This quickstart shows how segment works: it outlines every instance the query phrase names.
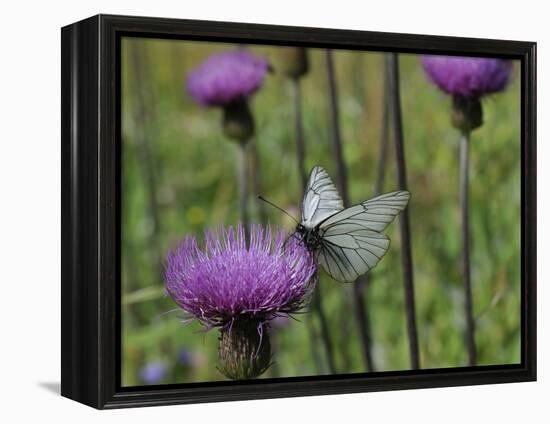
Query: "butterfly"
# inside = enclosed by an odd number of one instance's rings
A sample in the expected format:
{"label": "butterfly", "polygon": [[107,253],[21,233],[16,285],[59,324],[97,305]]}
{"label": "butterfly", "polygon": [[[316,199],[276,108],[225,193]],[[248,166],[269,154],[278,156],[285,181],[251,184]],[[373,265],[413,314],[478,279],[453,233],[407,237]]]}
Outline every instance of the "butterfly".
{"label": "butterfly", "polygon": [[341,282],[352,282],[375,266],[388,251],[391,241],[385,234],[381,233],[408,204],[411,194],[407,191],[396,191],[380,195],[348,208],[344,208],[343,202],[334,184],[326,171],[321,166],[315,166],[311,171],[301,206],[301,221],[296,225],[295,236],[302,241],[309,251],[315,255],[317,261],[332,278]]}

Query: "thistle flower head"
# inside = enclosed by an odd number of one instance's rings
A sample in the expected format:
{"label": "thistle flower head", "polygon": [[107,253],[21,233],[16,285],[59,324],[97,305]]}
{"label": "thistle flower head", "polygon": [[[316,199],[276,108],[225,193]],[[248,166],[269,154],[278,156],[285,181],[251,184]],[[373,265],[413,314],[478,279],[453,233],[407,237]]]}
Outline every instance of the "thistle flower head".
{"label": "thistle flower head", "polygon": [[250,239],[247,243],[243,227],[225,229],[221,227],[218,232],[206,231],[204,248],[200,248],[194,236],[187,236],[173,252],[169,253],[166,260],[165,281],[167,292],[183,310],[201,322],[206,328],[219,327],[219,370],[227,377],[233,379],[250,379],[260,375],[271,365],[271,350],[269,338],[269,322],[276,317],[297,312],[306,305],[312,289],[316,267],[314,259],[301,242],[292,237],[285,241],[285,231],[278,230],[274,239],[270,230],[257,225],[251,228]]}
{"label": "thistle flower head", "polygon": [[191,96],[200,104],[204,106],[223,106],[249,96],[258,90],[261,86],[268,70],[268,64],[265,59],[254,55],[245,50],[236,50],[212,55],[189,74],[187,80],[187,89]]}
{"label": "thistle flower head", "polygon": [[316,268],[314,258],[300,242],[293,238],[286,240],[284,231],[278,230],[274,238],[269,228],[265,229],[259,225],[251,227],[249,246],[247,244],[243,227],[225,229],[222,226],[218,232],[207,231],[205,235],[205,247],[201,248],[194,236],[187,236],[174,251],[169,253],[166,260],[165,281],[167,292],[181,308],[208,328],[217,327],[228,328],[235,322],[244,319],[252,320],[261,324],[281,315],[295,313],[307,304],[313,284],[309,282],[315,274]]}
{"label": "thistle flower head", "polygon": [[501,91],[505,89],[510,80],[512,72],[512,61],[508,60],[487,58],[455,57],[432,55],[426,55],[421,58],[423,67],[429,79],[443,91],[451,95],[473,98],[478,98],[485,95]]}

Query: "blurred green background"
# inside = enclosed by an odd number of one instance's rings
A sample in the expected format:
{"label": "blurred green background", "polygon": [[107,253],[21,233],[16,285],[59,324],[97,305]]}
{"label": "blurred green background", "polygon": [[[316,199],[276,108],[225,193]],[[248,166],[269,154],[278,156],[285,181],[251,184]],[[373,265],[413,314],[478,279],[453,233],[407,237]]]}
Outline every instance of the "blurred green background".
{"label": "blurred green background", "polygon": [[[183,324],[174,303],[164,295],[162,265],[166,253],[189,232],[201,237],[205,228],[238,223],[236,168],[237,146],[222,135],[220,108],[201,109],[185,91],[186,74],[213,53],[240,47],[230,44],[129,38],[122,39],[122,382],[125,387],[147,383],[140,374],[145,364],[162,363],[166,371],[160,383],[179,383],[224,380],[217,370],[217,331],[203,332],[197,323]],[[464,328],[458,193],[458,133],[449,123],[450,99],[428,83],[416,55],[400,55],[401,87],[408,180],[412,198],[410,205],[417,315],[422,368],[466,366],[467,362]],[[485,125],[473,132],[471,144],[471,219],[472,277],[479,365],[519,363],[520,357],[520,91],[518,74],[507,91],[484,100]],[[342,134],[352,202],[356,203],[373,196],[381,134],[383,102],[383,53],[334,51]],[[260,192],[298,217],[302,190],[295,160],[293,115],[290,81],[275,70],[251,100],[257,127],[255,140],[261,176]],[[394,222],[386,232],[393,241],[389,252],[371,274],[367,305],[372,327],[374,363],[377,371],[409,369],[398,225]],[[275,364],[262,377],[283,377],[329,373],[319,336],[311,338],[310,328],[319,331],[318,317],[308,313],[295,320],[277,320],[271,333]],[[323,50],[309,49],[310,73],[302,79],[303,107],[307,168],[320,163],[334,177],[335,166],[330,149],[326,68]],[[353,287],[333,281],[325,275],[319,284],[335,350],[338,373],[365,372],[357,323],[352,312]],[[394,155],[390,144],[384,191],[396,190]],[[293,229],[293,222],[275,209],[266,208],[269,223]],[[277,47],[245,46],[276,64]],[[251,198],[252,219],[257,222],[260,205]]]}

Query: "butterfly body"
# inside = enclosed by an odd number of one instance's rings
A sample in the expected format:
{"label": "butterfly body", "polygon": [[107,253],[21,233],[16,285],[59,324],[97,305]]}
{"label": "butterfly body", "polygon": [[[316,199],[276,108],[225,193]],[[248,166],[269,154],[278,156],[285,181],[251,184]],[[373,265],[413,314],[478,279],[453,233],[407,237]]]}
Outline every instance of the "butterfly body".
{"label": "butterfly body", "polygon": [[318,165],[312,169],[302,204],[301,213],[301,222],[296,226],[295,234],[315,256],[319,263],[332,278],[342,282],[351,282],[374,267],[389,249],[390,241],[386,235],[381,233],[408,204],[410,194],[406,191],[398,191],[384,194],[351,207],[345,208],[336,188],[325,170]]}
{"label": "butterfly body", "polygon": [[301,224],[297,224],[295,231],[297,235],[298,234],[300,239],[304,244],[309,251],[313,252],[317,250],[322,244],[322,239],[319,233],[318,228],[309,228]]}

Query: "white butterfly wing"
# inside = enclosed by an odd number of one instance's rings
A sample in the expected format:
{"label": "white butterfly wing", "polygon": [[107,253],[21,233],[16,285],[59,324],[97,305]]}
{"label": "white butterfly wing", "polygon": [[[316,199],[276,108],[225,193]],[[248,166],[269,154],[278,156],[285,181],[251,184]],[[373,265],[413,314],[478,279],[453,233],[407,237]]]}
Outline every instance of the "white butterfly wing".
{"label": "white butterfly wing", "polygon": [[411,195],[405,191],[399,191],[381,195],[357,205],[341,211],[331,216],[319,225],[319,233],[322,238],[322,244],[317,253],[318,260],[328,274],[338,281],[345,282],[352,282],[375,266],[389,249],[390,241],[386,235],[380,233],[407,205]]}
{"label": "white butterfly wing", "polygon": [[363,228],[379,232],[384,230],[407,205],[411,194],[407,191],[396,191],[377,196],[371,199],[346,209],[329,217],[320,226],[321,229],[328,230],[334,225],[343,223],[350,224],[355,224]]}
{"label": "white butterfly wing", "polygon": [[364,274],[374,267],[378,263],[388,250],[390,245],[390,240],[386,235],[365,229],[356,229],[350,232],[330,234],[325,235],[322,245],[317,254],[318,260],[328,274],[333,278],[342,282],[353,282],[360,276]]}
{"label": "white butterfly wing", "polygon": [[301,223],[307,228],[313,228],[325,219],[340,211],[344,208],[343,203],[334,184],[326,171],[321,166],[315,166],[311,171],[302,204]]}

